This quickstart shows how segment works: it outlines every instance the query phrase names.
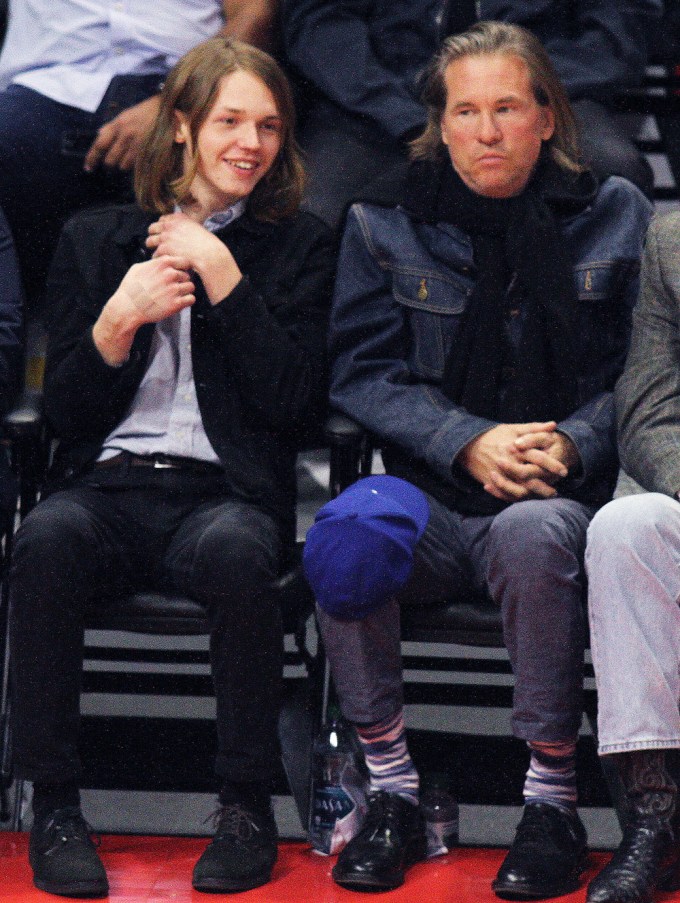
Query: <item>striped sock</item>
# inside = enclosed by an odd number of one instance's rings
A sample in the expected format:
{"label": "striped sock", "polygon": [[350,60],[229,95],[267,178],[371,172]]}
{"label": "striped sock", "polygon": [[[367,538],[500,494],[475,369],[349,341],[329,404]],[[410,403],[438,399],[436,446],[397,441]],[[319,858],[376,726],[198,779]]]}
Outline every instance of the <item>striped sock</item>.
{"label": "striped sock", "polygon": [[576,741],[547,743],[529,742],[531,753],[530,766],[525,778],[524,795],[525,802],[538,801],[551,804],[572,811],[576,808],[577,798],[575,761],[576,753]]}
{"label": "striped sock", "polygon": [[370,777],[370,790],[382,790],[400,795],[414,804],[418,804],[419,778],[407,748],[402,708],[397,714],[382,722],[371,725],[355,725],[364,754]]}

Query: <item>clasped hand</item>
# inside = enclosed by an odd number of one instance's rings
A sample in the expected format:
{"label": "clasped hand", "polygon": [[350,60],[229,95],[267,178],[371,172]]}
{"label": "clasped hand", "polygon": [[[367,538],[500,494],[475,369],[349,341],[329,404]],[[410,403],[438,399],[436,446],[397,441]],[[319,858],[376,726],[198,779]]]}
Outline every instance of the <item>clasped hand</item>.
{"label": "clasped hand", "polygon": [[119,299],[120,310],[132,327],[160,321],[193,304],[195,300],[194,284],[189,274],[190,264],[187,258],[165,255],[132,266],[125,275],[114,298]]}
{"label": "clasped hand", "polygon": [[137,330],[144,324],[158,322],[193,304],[195,300],[194,285],[188,273],[189,261],[185,258],[165,256],[130,266],[114,295],[107,302],[93,328],[93,340],[104,360],[111,366],[119,366],[127,360]]}
{"label": "clasped hand", "polygon": [[147,247],[153,250],[154,258],[165,255],[182,258],[189,262],[189,269],[199,274],[209,300],[213,304],[218,303],[232,290],[241,277],[241,273],[229,249],[223,242],[197,221],[184,213],[179,212],[161,216],[158,220],[150,225],[146,242]]}
{"label": "clasped hand", "polygon": [[557,495],[555,484],[566,477],[579,460],[578,452],[570,439],[558,430],[555,421],[518,424],[501,424],[489,430],[467,444],[458,457],[459,464],[494,497],[507,502],[513,502],[531,498],[551,498]]}

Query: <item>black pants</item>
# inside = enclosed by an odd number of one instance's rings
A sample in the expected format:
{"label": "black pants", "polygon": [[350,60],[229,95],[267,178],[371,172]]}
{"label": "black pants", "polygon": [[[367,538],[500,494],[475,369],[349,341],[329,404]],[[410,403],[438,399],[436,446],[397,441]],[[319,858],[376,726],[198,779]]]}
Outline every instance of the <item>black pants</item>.
{"label": "black pants", "polygon": [[402,201],[401,184],[407,155],[405,146],[385,134],[379,129],[330,105],[319,104],[317,108],[310,110],[298,137],[305,156],[309,179],[302,207],[316,215],[332,229],[341,228],[350,202],[362,200],[394,206]]}
{"label": "black pants", "polygon": [[24,779],[47,782],[78,780],[81,770],[78,753],[79,703],[83,657],[83,619],[88,606],[102,604],[119,589],[146,585],[191,596],[206,607],[210,626],[211,663],[217,702],[218,750],[216,769],[219,776],[237,781],[269,780],[278,756],[277,725],[282,674],[282,635],[280,613],[270,587],[279,570],[281,543],[279,527],[269,514],[226,493],[220,472],[198,473],[185,469],[156,469],[122,464],[95,470],[69,489],[51,495],[37,506],[17,532],[11,576],[11,655],[14,709],[14,755],[17,774]]}
{"label": "black pants", "polygon": [[0,93],[0,201],[13,234],[29,308],[34,311],[62,227],[66,219],[77,210],[94,205],[130,200],[132,196],[130,174],[101,165],[92,173],[83,172],[84,156],[100,127],[120,112],[156,93],[159,76],[121,76],[113,80],[98,109],[92,113],[59,103],[25,86],[11,85]]}

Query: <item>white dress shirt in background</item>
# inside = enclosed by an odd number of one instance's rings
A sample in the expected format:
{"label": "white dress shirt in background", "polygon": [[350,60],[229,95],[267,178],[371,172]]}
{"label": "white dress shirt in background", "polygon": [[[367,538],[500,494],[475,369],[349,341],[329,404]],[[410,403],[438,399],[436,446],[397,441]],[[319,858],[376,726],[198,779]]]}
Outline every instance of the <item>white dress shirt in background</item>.
{"label": "white dress shirt in background", "polygon": [[28,87],[56,101],[90,112],[97,110],[112,77],[125,74],[144,75],[167,72],[181,56],[198,43],[215,35],[224,24],[222,0],[10,0],[7,36],[0,57],[0,90],[12,82]]}

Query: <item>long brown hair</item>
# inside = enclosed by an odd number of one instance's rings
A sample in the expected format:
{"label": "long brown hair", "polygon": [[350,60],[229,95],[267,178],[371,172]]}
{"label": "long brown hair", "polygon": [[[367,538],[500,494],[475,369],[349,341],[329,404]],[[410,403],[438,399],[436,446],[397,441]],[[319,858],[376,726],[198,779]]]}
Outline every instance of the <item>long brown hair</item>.
{"label": "long brown hair", "polygon": [[441,135],[441,123],[447,100],[445,73],[451,63],[464,57],[497,54],[511,55],[522,59],[527,65],[534,96],[539,105],[551,108],[555,119],[555,131],[546,143],[555,162],[563,168],[575,172],[583,171],[577,124],[565,90],[547,53],[538,39],[530,32],[520,26],[492,21],[481,21],[461,33],[448,38],[429,66],[422,97],[427,109],[428,119],[425,131],[411,143],[411,155],[413,159],[437,160],[445,151]]}
{"label": "long brown hair", "polygon": [[[161,93],[160,109],[138,158],[135,169],[135,194],[140,207],[158,214],[172,212],[175,206],[187,198],[197,169],[197,139],[199,131],[216,100],[222,78],[236,71],[245,71],[260,79],[272,93],[282,124],[281,147],[272,167],[257,184],[248,199],[248,209],[257,219],[275,221],[296,211],[301,200],[305,179],[299,150],[294,137],[295,114],[291,90],[286,76],[272,57],[251,45],[218,35],[196,46],[179,61],[169,74]],[[185,166],[185,145],[175,143],[176,111],[183,113],[189,124],[193,157]]]}

